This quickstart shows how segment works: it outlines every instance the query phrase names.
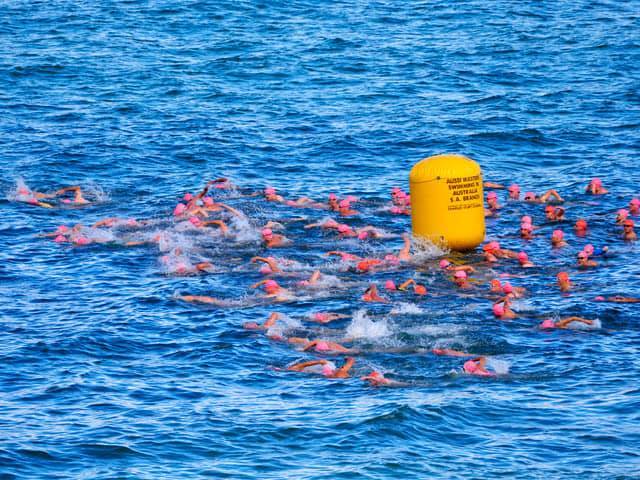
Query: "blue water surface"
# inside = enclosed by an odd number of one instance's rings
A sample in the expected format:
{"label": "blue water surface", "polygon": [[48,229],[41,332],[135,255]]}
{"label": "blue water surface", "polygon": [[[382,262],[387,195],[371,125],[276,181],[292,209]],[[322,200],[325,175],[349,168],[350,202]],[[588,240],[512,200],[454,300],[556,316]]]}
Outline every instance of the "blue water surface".
{"label": "blue water surface", "polygon": [[[0,448],[0,478],[269,478],[278,479],[479,478],[640,478],[639,304],[593,303],[595,295],[640,296],[639,247],[620,241],[614,213],[638,195],[640,142],[640,1],[336,2],[121,0],[102,1],[6,0],[0,3]],[[556,187],[567,200],[568,220],[585,217],[591,226],[588,239],[574,237],[571,222],[563,225],[570,247],[552,253],[548,240],[551,230],[538,206],[509,203],[499,218],[488,220],[488,234],[510,249],[525,249],[540,268],[511,281],[530,290],[517,321],[495,321],[486,294],[460,297],[426,259],[418,267],[366,279],[340,270],[321,254],[333,247],[376,256],[400,248],[399,238],[365,244],[337,242],[335,236],[303,229],[297,215],[312,221],[328,216],[324,212],[292,209],[241,196],[273,184],[289,199],[303,194],[322,200],[331,192],[363,197],[354,225],[374,224],[397,236],[411,227],[409,217],[394,217],[383,211],[393,185],[407,188],[408,170],[422,157],[448,151],[461,152],[481,163],[486,178],[538,192]],[[307,274],[317,267],[340,281],[333,294],[276,306],[251,302],[251,284],[263,278],[248,259],[265,251],[256,240],[197,242],[197,255],[216,264],[214,275],[168,276],[160,267],[158,246],[126,248],[119,244],[70,247],[37,236],[61,225],[88,224],[109,216],[154,219],[164,229],[180,196],[219,176],[229,177],[241,190],[217,195],[247,214],[254,235],[266,220],[281,221],[295,244],[277,254],[297,260]],[[280,370],[295,361],[314,357],[241,328],[244,321],[262,322],[274,310],[299,321],[318,309],[358,315],[323,330],[305,323],[300,335],[340,337],[357,332],[360,350],[352,379],[334,380]],[[88,207],[43,209],[8,200],[19,176],[40,192],[80,183],[99,202]],[[414,276],[436,293],[421,299],[399,293],[392,305],[366,305],[358,299],[367,282]],[[457,348],[489,355],[510,371],[494,380],[460,375],[461,359],[431,355],[434,346]],[[601,330],[541,332],[536,326],[545,315],[598,318]],[[587,242],[610,245],[614,255],[586,274],[575,269],[575,254]],[[175,300],[181,292],[241,300],[232,308],[203,307]],[[357,378],[375,368],[409,384],[402,388],[372,388]],[[532,214],[541,234],[529,244],[517,238],[519,216]],[[601,199],[584,196],[584,186],[597,175],[612,192]],[[569,296],[557,292],[555,273],[567,269],[577,285]],[[497,271],[521,275],[513,261]]]}

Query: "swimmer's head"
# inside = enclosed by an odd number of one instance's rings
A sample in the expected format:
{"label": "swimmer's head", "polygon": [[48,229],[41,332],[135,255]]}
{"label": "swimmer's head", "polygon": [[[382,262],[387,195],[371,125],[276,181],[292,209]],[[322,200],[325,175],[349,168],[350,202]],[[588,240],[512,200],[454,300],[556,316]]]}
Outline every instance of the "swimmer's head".
{"label": "swimmer's head", "polygon": [[445,269],[451,265],[451,262],[445,259],[443,259],[439,261],[439,266],[441,269]]}
{"label": "swimmer's head", "polygon": [[636,209],[640,207],[640,199],[636,198],[634,198],[629,202],[629,206],[633,208],[634,209]]}
{"label": "swimmer's head", "polygon": [[198,227],[202,226],[202,222],[199,218],[195,216],[191,216],[189,219],[189,222],[193,225],[197,227]]}
{"label": "swimmer's head", "polygon": [[324,322],[328,320],[329,319],[329,315],[325,312],[315,312],[312,317],[315,321]]}
{"label": "swimmer's head", "polygon": [[532,217],[527,215],[521,217],[521,223],[525,223],[532,224]]}
{"label": "swimmer's head", "polygon": [[532,232],[533,228],[533,226],[529,223],[522,223],[520,228],[522,233],[528,233]]}
{"label": "swimmer's head", "polygon": [[264,189],[264,194],[267,195],[275,195],[276,193],[276,189],[272,187],[269,186]]}
{"label": "swimmer's head", "polygon": [[337,196],[333,193],[330,193],[328,197],[329,201],[335,201],[337,200]]}
{"label": "swimmer's head", "polygon": [[465,271],[461,270],[457,271],[456,271],[454,275],[454,278],[459,279],[465,279],[467,278],[467,274]]}
{"label": "swimmer's head", "polygon": [[324,364],[322,368],[322,375],[326,376],[330,376],[334,374],[335,373],[335,369],[332,365],[328,364]]}
{"label": "swimmer's head", "polygon": [[563,240],[564,236],[564,232],[561,230],[557,229],[553,231],[552,235],[552,239],[558,241],[559,241]]}
{"label": "swimmer's head", "polygon": [[345,199],[344,199],[339,202],[339,208],[342,209],[346,209],[350,208],[350,204],[349,200]]}
{"label": "swimmer's head", "polygon": [[522,263],[524,263],[528,261],[528,256],[526,252],[522,251],[518,253],[518,260]]}
{"label": "swimmer's head", "polygon": [[255,322],[247,322],[243,324],[243,328],[250,330],[255,330],[260,328],[260,326]]}
{"label": "swimmer's head", "polygon": [[62,235],[57,235],[54,239],[53,241],[57,243],[62,243],[67,241],[66,237]]}
{"label": "swimmer's head", "polygon": [[363,260],[363,261],[358,262],[356,266],[357,270],[361,272],[366,272],[370,270],[371,266],[372,265],[368,262]]}
{"label": "swimmer's head", "polygon": [[325,352],[330,350],[330,348],[327,342],[325,341],[318,341],[315,347],[316,351],[323,351]]}
{"label": "swimmer's head", "polygon": [[626,229],[630,229],[634,227],[634,221],[630,219],[626,219],[623,223],[623,227]]}
{"label": "swimmer's head", "polygon": [[547,205],[544,210],[546,215],[548,215],[554,212],[554,207],[551,205]]}
{"label": "swimmer's head", "polygon": [[478,366],[474,360],[467,360],[463,365],[463,370],[467,373],[474,373],[478,370]]}
{"label": "swimmer's head", "polygon": [[578,230],[586,230],[587,228],[587,222],[583,219],[579,219],[576,221],[575,228]]}
{"label": "swimmer's head", "polygon": [[588,254],[584,251],[580,251],[577,255],[578,261],[583,260],[583,261],[588,259]]}
{"label": "swimmer's head", "polygon": [[492,309],[493,313],[496,317],[500,317],[504,315],[505,312],[504,307],[502,304],[497,303],[495,304],[494,304]]}
{"label": "swimmer's head", "polygon": [[496,193],[492,191],[493,192],[489,192],[486,197],[488,201],[489,200],[497,200],[497,195]]}
{"label": "swimmer's head", "polygon": [[617,212],[617,220],[624,220],[628,217],[629,213],[629,211],[625,209],[619,209]]}
{"label": "swimmer's head", "polygon": [[57,227],[56,232],[57,233],[65,233],[69,232],[70,229],[66,226],[65,225],[61,225]]}
{"label": "swimmer's head", "polygon": [[193,195],[190,193],[185,193],[183,197],[183,200],[188,202],[192,200],[193,199]]}
{"label": "swimmer's head", "polygon": [[202,199],[205,206],[210,207],[214,205],[214,202],[212,197],[211,197],[206,196]]}
{"label": "swimmer's head", "polygon": [[260,267],[259,271],[261,274],[266,275],[273,273],[272,269],[270,268],[268,264],[264,264]]}
{"label": "swimmer's head", "polygon": [[551,319],[546,319],[540,324],[540,328],[543,329],[548,329],[555,328],[555,322]]}
{"label": "swimmer's head", "polygon": [[568,282],[569,280],[569,276],[567,272],[562,271],[557,274],[557,280],[560,282]]}
{"label": "swimmer's head", "polygon": [[509,294],[513,293],[513,287],[509,284],[511,283],[506,282],[503,286],[503,291],[505,294]]}
{"label": "swimmer's head", "polygon": [[423,296],[427,294],[427,290],[425,286],[421,285],[417,284],[419,285],[415,285],[414,290],[414,292],[415,294]]}
{"label": "swimmer's head", "polygon": [[392,254],[387,254],[386,256],[385,254],[384,260],[388,263],[395,266],[396,264],[397,266],[400,262],[400,260],[396,255]]}
{"label": "swimmer's head", "polygon": [[280,288],[280,287],[276,281],[272,280],[267,280],[263,285],[264,289],[267,294],[272,294],[277,293]]}
{"label": "swimmer's head", "polygon": [[261,232],[262,238],[265,240],[269,240],[273,238],[273,234],[272,230],[268,228],[264,228]]}
{"label": "swimmer's head", "polygon": [[500,244],[496,241],[491,241],[484,245],[483,249],[484,251],[489,253],[494,252],[500,249]]}
{"label": "swimmer's head", "polygon": [[515,184],[513,184],[508,187],[508,191],[511,193],[518,193],[520,192],[520,188],[519,185]]}
{"label": "swimmer's head", "polygon": [[359,231],[357,238],[360,240],[365,240],[368,238],[369,234],[369,232],[367,231],[361,231],[360,233]]}
{"label": "swimmer's head", "polygon": [[594,186],[596,187],[600,187],[602,186],[602,182],[600,178],[593,178],[590,183]]}
{"label": "swimmer's head", "polygon": [[490,282],[491,288],[494,290],[499,290],[503,288],[499,279],[492,279]]}
{"label": "swimmer's head", "polygon": [[534,192],[526,192],[524,196],[524,200],[527,201],[532,201],[536,199],[536,196]]}
{"label": "swimmer's head", "polygon": [[593,255],[593,254],[595,250],[593,245],[591,244],[587,244],[583,249],[584,252],[589,256]]}
{"label": "swimmer's head", "polygon": [[182,203],[178,203],[175,208],[173,213],[175,217],[176,216],[179,216],[183,214],[186,210],[186,205],[185,205]]}
{"label": "swimmer's head", "polygon": [[387,291],[388,290],[392,291],[397,289],[395,282],[392,280],[386,280],[384,287]]}
{"label": "swimmer's head", "polygon": [[344,224],[339,224],[337,229],[340,234],[344,234],[348,233],[351,229],[348,225]]}

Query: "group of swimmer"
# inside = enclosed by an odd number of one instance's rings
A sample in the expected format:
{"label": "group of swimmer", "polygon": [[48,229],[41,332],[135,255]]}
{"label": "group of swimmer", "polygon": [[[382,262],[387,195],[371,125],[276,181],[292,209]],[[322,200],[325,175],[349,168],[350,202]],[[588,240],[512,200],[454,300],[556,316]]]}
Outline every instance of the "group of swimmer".
{"label": "group of swimmer", "polygon": [[[156,245],[162,254],[159,261],[165,273],[173,275],[196,275],[225,271],[230,263],[207,258],[208,248],[180,245],[175,238],[197,239],[198,243],[249,244],[254,250],[248,264],[236,268],[257,268],[263,278],[249,286],[257,293],[243,301],[242,305],[282,304],[310,298],[329,298],[337,294],[348,295],[356,289],[357,301],[369,304],[390,304],[394,297],[421,299],[453,292],[472,294],[489,300],[494,318],[506,321],[520,317],[513,307],[514,301],[527,296],[527,289],[499,279],[495,269],[510,263],[520,269],[536,268],[526,252],[505,249],[495,239],[484,243],[480,258],[448,257],[426,261],[415,255],[416,248],[407,232],[399,235],[372,225],[357,225],[361,208],[366,208],[368,202],[350,195],[329,194],[325,201],[305,197],[287,199],[271,186],[257,192],[241,190],[226,178],[217,178],[206,183],[198,193],[185,193],[167,217],[142,219],[109,217],[90,225],[60,225],[54,231],[42,234],[57,243],[81,247],[94,244],[116,243],[124,247]],[[337,338],[335,326],[352,316],[344,313],[313,311],[304,318],[305,322],[322,326],[318,328],[291,327],[279,312],[273,312],[263,324],[252,322],[244,324],[244,329],[264,332],[270,340],[287,343],[301,352],[316,356],[287,366],[288,371],[318,374],[328,378],[348,378],[357,363],[357,357],[366,353],[352,346],[353,338]],[[543,204],[545,223],[567,223],[565,200],[556,190],[549,190],[540,195],[528,191],[521,197],[520,186],[484,182],[487,189],[485,216],[499,218],[502,207],[497,192],[507,190],[506,201]],[[64,187],[49,193],[37,192],[20,183],[10,198],[37,207],[86,207],[93,203],[79,186]],[[298,224],[306,232],[317,231],[318,240],[332,242],[319,259],[322,265],[309,266],[274,253],[301,246],[290,234]],[[460,370],[469,375],[495,377],[488,356],[447,348],[432,348],[433,355],[465,358]],[[292,218],[251,220],[241,209],[216,199],[216,192],[224,193],[228,199],[272,204],[280,212],[301,214]],[[637,238],[632,217],[640,215],[640,199],[634,198],[617,212],[612,222],[620,241],[634,242]],[[380,215],[406,216],[411,214],[411,197],[399,187],[393,187],[390,202],[377,210]],[[544,318],[537,328],[544,330],[599,326],[599,320],[572,316],[558,319]],[[598,259],[609,256],[609,245],[597,247],[588,244],[577,253],[575,269],[598,268]],[[239,306],[238,300],[198,294],[177,294],[175,300],[225,307]],[[365,256],[346,251],[366,242],[385,242],[389,240],[403,242],[396,249]],[[389,378],[377,367],[360,378],[373,386],[403,386],[406,382]],[[540,228],[529,214],[521,217],[518,237],[531,242]],[[550,249],[565,249],[569,247],[564,231],[556,227],[550,237]],[[423,272],[440,277],[443,291],[430,291],[419,279]],[[573,285],[569,273],[563,270],[556,274],[558,292],[571,292]],[[598,296],[593,300],[636,304],[640,299],[622,295]],[[577,218],[572,231],[578,237],[589,237],[588,219]],[[608,194],[599,179],[592,179],[584,193],[595,196]],[[381,290],[371,278],[376,275],[398,275],[408,271],[413,274],[409,279],[387,278]],[[315,211],[326,216],[311,222],[301,213]],[[347,354],[341,366],[337,366],[330,358]],[[335,243],[346,245],[346,249],[335,249]]]}

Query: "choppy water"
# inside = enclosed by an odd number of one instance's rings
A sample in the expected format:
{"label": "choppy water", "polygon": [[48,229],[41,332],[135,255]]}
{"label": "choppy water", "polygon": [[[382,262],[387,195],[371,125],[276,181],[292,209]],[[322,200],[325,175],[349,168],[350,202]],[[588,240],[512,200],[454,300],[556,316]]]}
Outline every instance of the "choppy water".
{"label": "choppy water", "polygon": [[[297,479],[465,477],[638,478],[639,472],[638,306],[591,302],[597,294],[640,295],[639,247],[616,241],[615,211],[639,193],[637,161],[640,150],[640,2],[470,2],[452,5],[446,2],[177,2],[173,1],[45,2],[9,0],[0,5],[0,123],[2,212],[0,231],[0,473],[3,478],[293,478]],[[328,297],[275,306],[262,304],[237,308],[201,307],[174,300],[176,293],[214,294],[224,298],[243,298],[260,275],[247,259],[263,251],[252,241],[262,220],[325,216],[316,211],[293,211],[252,198],[226,198],[253,219],[242,245],[196,241],[197,255],[215,262],[215,274],[185,277],[164,274],[157,246],[100,245],[76,248],[35,237],[62,224],[89,223],[110,216],[158,219],[161,227],[183,192],[196,190],[206,179],[226,175],[247,191],[272,184],[289,197],[303,194],[323,199],[330,191],[363,196],[362,217],[349,223],[382,225],[394,235],[408,229],[408,219],[380,213],[392,185],[405,186],[409,167],[422,156],[456,150],[480,161],[487,178],[538,191],[556,187],[567,199],[568,218],[586,217],[592,227],[588,239],[576,239],[565,224],[570,248],[550,254],[547,237],[553,226],[543,225],[539,239],[527,244],[516,237],[519,214],[533,214],[535,224],[543,224],[540,207],[510,203],[499,218],[488,222],[489,233],[511,249],[526,248],[533,260],[546,266],[512,282],[529,288],[532,295],[518,306],[523,317],[507,324],[492,319],[489,301],[482,295],[458,298],[436,273],[420,272],[417,277],[441,296],[394,296],[394,306],[367,305],[357,300],[367,280],[329,267],[319,253],[337,244],[334,237],[287,223],[287,233],[297,244],[278,253],[337,277],[341,283]],[[276,309],[298,322],[317,308],[357,315],[332,327],[335,339],[347,332],[365,352],[357,358],[354,379],[333,380],[276,370],[308,355],[241,328],[244,321],[262,321]],[[87,208],[40,209],[5,200],[19,176],[39,191],[79,183],[102,200]],[[615,254],[590,274],[567,267],[578,288],[569,296],[558,294],[553,275],[587,242],[610,245]],[[510,372],[494,380],[458,375],[461,359],[430,355],[433,346],[450,346],[488,355]],[[534,327],[544,315],[576,315],[600,319],[599,331],[540,331]],[[410,384],[402,389],[370,388],[357,378],[374,367]],[[597,200],[580,193],[591,176],[599,176],[613,193]],[[385,252],[399,248],[398,238],[347,247],[351,251]],[[412,275],[410,270],[371,277],[378,281]],[[497,271],[514,272],[518,268],[507,262]],[[189,230],[175,242],[188,247]]]}

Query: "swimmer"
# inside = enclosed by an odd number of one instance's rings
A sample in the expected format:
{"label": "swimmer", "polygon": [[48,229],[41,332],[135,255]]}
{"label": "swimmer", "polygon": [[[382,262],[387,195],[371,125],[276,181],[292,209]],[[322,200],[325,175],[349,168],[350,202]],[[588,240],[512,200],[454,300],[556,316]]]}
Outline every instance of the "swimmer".
{"label": "swimmer", "polygon": [[265,292],[264,298],[271,298],[277,301],[289,301],[292,297],[289,291],[279,285],[276,281],[271,279],[266,280],[262,280],[254,284],[249,288],[255,289],[262,285]]}
{"label": "swimmer", "polygon": [[305,344],[302,350],[304,352],[311,350],[315,350],[316,353],[333,354],[350,353],[354,353],[354,350],[347,348],[342,345],[338,343],[329,341],[321,340],[313,340]]}
{"label": "swimmer", "polygon": [[331,193],[330,193],[328,197],[328,210],[337,212],[339,209],[339,202],[338,198],[335,194]]}
{"label": "swimmer", "polygon": [[282,196],[278,195],[275,188],[271,187],[266,187],[264,190],[264,197],[267,201],[272,202],[280,202],[280,203],[284,202],[284,198]]}
{"label": "swimmer", "polygon": [[492,293],[503,293],[503,290],[502,285],[499,279],[492,279],[490,282],[490,287],[489,292]]}
{"label": "swimmer", "polygon": [[596,267],[598,264],[594,261],[589,259],[589,257],[588,253],[584,251],[580,251],[577,255],[577,261],[578,267],[586,268],[587,267]]}
{"label": "swimmer", "polygon": [[339,224],[337,230],[341,238],[347,238],[356,237],[358,234],[349,226],[345,224]]}
{"label": "swimmer", "polygon": [[[420,284],[416,283],[416,281],[412,279],[408,279],[396,288],[397,290],[404,291],[409,285],[413,285],[414,294],[418,295],[423,296],[427,294],[427,290],[425,286]],[[386,287],[391,285],[385,284],[385,288],[389,290],[394,290]]]}
{"label": "swimmer", "polygon": [[513,287],[509,282],[505,282],[502,287],[503,293],[509,298],[522,298],[526,293],[526,288],[522,287]]}
{"label": "swimmer", "polygon": [[623,225],[629,214],[629,211],[625,209],[619,209],[617,212],[616,218],[615,219],[615,223],[618,225]]}
{"label": "swimmer", "polygon": [[70,187],[65,187],[55,192],[55,196],[61,196],[69,192],[73,192],[74,196],[73,200],[65,201],[66,199],[61,200],[65,203],[72,203],[76,205],[86,205],[91,203],[83,197],[82,191],[80,186],[68,186]]}
{"label": "swimmer", "polygon": [[533,226],[529,223],[522,223],[520,227],[520,237],[526,240],[531,240],[534,238],[533,231]]}
{"label": "swimmer", "polygon": [[435,348],[430,351],[434,354],[442,356],[465,357],[472,357],[476,355],[472,354],[452,349],[441,349]]}
{"label": "swimmer", "polygon": [[633,220],[629,219],[628,219],[624,221],[623,226],[623,231],[622,238],[626,241],[636,241],[637,239],[637,235],[634,230],[634,224]]}
{"label": "swimmer", "polygon": [[602,185],[602,181],[598,178],[593,178],[590,182],[586,188],[585,193],[595,195],[599,195],[606,194],[609,192]]}
{"label": "swimmer", "polygon": [[410,236],[405,232],[402,236],[403,242],[403,246],[400,250],[397,255],[398,260],[402,262],[408,262],[411,258],[410,250],[411,248],[411,241]]}
{"label": "swimmer", "polygon": [[578,219],[575,224],[574,228],[577,236],[584,236],[587,234],[587,230],[588,226],[586,221],[583,219]]}
{"label": "swimmer", "polygon": [[495,211],[501,208],[501,207],[498,202],[497,194],[494,192],[488,192],[486,198],[486,202],[490,210]]}
{"label": "swimmer", "polygon": [[262,239],[266,248],[273,248],[285,246],[291,244],[290,240],[284,236],[279,234],[274,234],[271,228],[264,228],[261,232]]}
{"label": "swimmer", "polygon": [[318,282],[321,276],[321,274],[320,270],[315,270],[310,276],[308,280],[303,280],[297,283],[297,285],[303,287],[307,287],[317,285]]}
{"label": "swimmer", "polygon": [[336,221],[332,219],[325,220],[327,221],[317,223],[313,223],[305,225],[304,228],[307,229],[319,227],[324,229],[333,230],[338,230],[338,229],[341,224],[340,224]]}
{"label": "swimmer", "polygon": [[310,316],[309,321],[312,321],[316,323],[325,324],[329,323],[333,321],[349,318],[351,317],[349,315],[327,312],[315,312]]}
{"label": "swimmer", "polygon": [[480,356],[466,361],[463,366],[463,371],[468,374],[480,376],[494,376],[497,374],[486,369],[487,360],[485,356]]}
{"label": "swimmer", "polygon": [[509,195],[509,199],[514,200],[519,200],[520,196],[520,187],[516,184],[512,184],[508,189]]}
{"label": "swimmer", "polygon": [[630,214],[636,216],[636,215],[640,215],[640,199],[636,198],[633,198],[629,203],[628,209]]}
{"label": "swimmer", "polygon": [[373,258],[369,259],[370,258],[366,258],[359,261],[356,265],[354,271],[358,273],[368,273],[373,270],[384,267],[384,263],[383,260]]}
{"label": "swimmer", "polygon": [[554,207],[548,204],[545,208],[545,212],[546,218],[550,221],[565,221],[565,212],[564,208],[560,207]]}
{"label": "swimmer", "polygon": [[279,266],[275,258],[273,257],[261,257],[257,256],[251,258],[251,263],[262,262],[265,264],[260,269],[260,273],[266,275],[274,273],[283,273]]}
{"label": "swimmer", "polygon": [[536,266],[531,262],[530,262],[527,254],[523,251],[522,251],[518,253],[518,260],[520,264],[521,267],[526,268],[530,268]]}
{"label": "swimmer", "polygon": [[[353,357],[346,357],[343,366],[337,369],[334,363],[324,359],[314,360],[299,363],[289,366],[287,370],[296,372],[311,373],[319,373],[328,378],[348,378],[350,369],[354,366],[355,360]],[[319,372],[312,367],[321,366],[321,368]]]}
{"label": "swimmer", "polygon": [[14,198],[16,201],[29,204],[35,206],[39,206],[45,208],[54,208],[50,203],[42,202],[42,199],[54,198],[56,194],[47,194],[40,192],[32,190],[23,183],[20,178],[17,183],[17,187]]}
{"label": "swimmer", "polygon": [[501,320],[506,320],[513,319],[517,318],[517,314],[509,308],[511,303],[509,297],[504,297],[504,298],[494,303],[492,309],[494,316]]}
{"label": "swimmer", "polygon": [[496,241],[491,241],[483,246],[483,251],[485,256],[485,260],[492,263],[498,261],[498,258],[517,258],[517,253],[513,251],[506,249],[501,249],[500,244]]}
{"label": "swimmer", "polygon": [[551,328],[567,329],[571,323],[576,322],[582,323],[590,326],[594,325],[595,321],[573,316],[565,318],[555,321],[551,319],[546,319],[540,324],[539,328],[542,329],[553,329]]}
{"label": "swimmer", "polygon": [[468,290],[474,287],[469,283],[467,273],[464,271],[456,271],[453,277],[453,281],[458,288]]}
{"label": "swimmer", "polygon": [[524,196],[524,201],[531,203],[546,203],[550,201],[553,201],[561,203],[565,201],[559,194],[556,190],[551,189],[540,196],[537,195],[533,192],[526,192]]}
{"label": "swimmer", "polygon": [[276,323],[280,318],[280,314],[274,311],[263,324],[258,324],[255,322],[247,322],[243,324],[243,328],[250,330],[267,330],[276,324]]}
{"label": "swimmer", "polygon": [[607,297],[599,296],[594,298],[594,301],[608,302],[619,303],[640,303],[640,298],[631,297],[627,297],[616,295],[617,296]]}
{"label": "swimmer", "polygon": [[331,251],[324,254],[327,256],[340,256],[343,262],[358,261],[363,260],[359,256],[345,252],[341,251]]}
{"label": "swimmer", "polygon": [[559,272],[557,275],[557,283],[559,288],[561,292],[567,292],[571,290],[572,286],[569,276],[567,272]]}
{"label": "swimmer", "polygon": [[362,301],[369,302],[373,302],[388,303],[388,300],[382,297],[378,293],[377,287],[375,284],[371,284],[365,291],[361,298]]}
{"label": "swimmer", "polygon": [[370,386],[375,387],[379,387],[383,386],[392,387],[406,386],[406,383],[397,381],[387,378],[381,373],[374,370],[366,376],[361,377],[361,380],[368,381]]}
{"label": "swimmer", "polygon": [[448,271],[464,271],[468,273],[472,273],[477,272],[475,268],[469,265],[454,265],[447,259],[442,259],[439,263],[440,269]]}
{"label": "swimmer", "polygon": [[357,215],[359,212],[355,210],[351,209],[350,201],[346,199],[344,199],[339,202],[339,206],[338,211],[341,216],[350,216]]}
{"label": "swimmer", "polygon": [[555,230],[554,230],[551,237],[551,241],[552,247],[557,248],[568,246],[567,242],[564,239],[564,232],[561,230],[557,229]]}

